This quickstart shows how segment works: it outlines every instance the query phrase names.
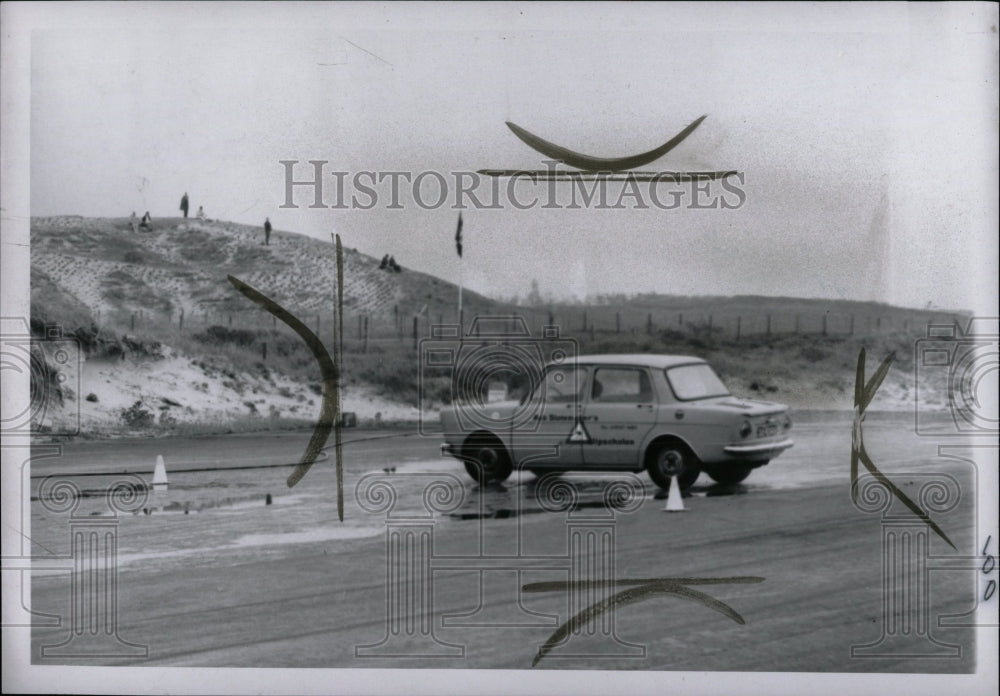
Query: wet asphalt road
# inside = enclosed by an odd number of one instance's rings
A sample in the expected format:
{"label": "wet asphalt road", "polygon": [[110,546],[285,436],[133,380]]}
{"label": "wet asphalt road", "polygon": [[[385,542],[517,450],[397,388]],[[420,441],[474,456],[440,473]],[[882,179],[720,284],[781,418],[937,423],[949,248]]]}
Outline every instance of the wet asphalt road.
{"label": "wet asphalt road", "polygon": [[[919,556],[928,566],[926,588],[884,587],[889,560],[901,559],[878,512],[865,512],[852,505],[848,487],[850,420],[844,415],[800,419],[795,428],[796,447],[738,486],[722,489],[703,476],[684,501],[685,513],[667,513],[646,475],[571,474],[558,481],[517,474],[502,486],[477,487],[455,461],[439,457],[437,439],[390,431],[345,433],[345,522],[337,521],[333,463],[320,461],[294,489],[284,485],[310,434],[300,433],[118,442],[85,442],[32,453],[30,522],[33,553],[53,567],[70,555],[73,533],[109,521],[116,533],[117,602],[98,628],[114,635],[93,657],[72,657],[59,647],[75,630],[72,593],[84,591],[81,576],[56,568],[34,574],[32,609],[63,618],[61,625],[33,629],[32,653],[35,663],[300,667],[441,667],[528,669],[558,625],[611,593],[588,585],[580,593],[523,591],[524,585],[581,579],[743,578],[711,585],[688,585],[731,607],[744,624],[691,595],[655,594],[582,623],[567,642],[546,653],[535,669],[966,672],[975,668],[975,633],[957,617],[973,609],[979,582],[972,567],[978,539],[974,516],[975,466],[938,456],[937,442],[915,436],[905,417],[872,417],[865,439],[876,463],[914,500],[931,477],[955,482],[955,505],[934,517],[958,551],[922,526],[910,524],[906,563]],[[150,478],[157,453],[165,456],[170,482],[169,492],[150,494],[138,508],[110,517],[102,491],[124,470]],[[72,515],[43,501],[45,477],[56,473],[84,493]],[[926,609],[912,609],[915,597],[926,597]],[[74,640],[85,647],[89,628]]]}

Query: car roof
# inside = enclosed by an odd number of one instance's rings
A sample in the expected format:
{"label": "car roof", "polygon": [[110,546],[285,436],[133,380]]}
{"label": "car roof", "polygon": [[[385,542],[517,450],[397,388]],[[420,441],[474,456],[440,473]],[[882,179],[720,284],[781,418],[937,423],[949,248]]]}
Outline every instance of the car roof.
{"label": "car roof", "polygon": [[694,356],[657,354],[605,354],[603,355],[582,355],[564,360],[563,364],[621,365],[634,366],[646,366],[658,369],[667,368],[685,364],[701,364],[706,362],[702,359]]}

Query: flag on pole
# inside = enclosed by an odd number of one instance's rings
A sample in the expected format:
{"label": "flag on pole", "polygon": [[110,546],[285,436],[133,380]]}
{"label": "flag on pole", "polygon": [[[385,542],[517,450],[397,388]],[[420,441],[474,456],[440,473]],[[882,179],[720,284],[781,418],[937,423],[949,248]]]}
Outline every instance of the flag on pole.
{"label": "flag on pole", "polygon": [[458,220],[457,229],[455,237],[456,247],[457,253],[460,258],[462,257],[463,246],[462,243],[462,217],[460,212]]}

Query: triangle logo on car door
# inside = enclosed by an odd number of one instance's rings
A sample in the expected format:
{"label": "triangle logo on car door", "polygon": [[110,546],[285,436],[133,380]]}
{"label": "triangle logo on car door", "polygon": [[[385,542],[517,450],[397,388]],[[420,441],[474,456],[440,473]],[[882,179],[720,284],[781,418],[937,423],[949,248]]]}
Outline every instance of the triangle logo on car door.
{"label": "triangle logo on car door", "polygon": [[582,422],[579,419],[568,437],[567,442],[572,443],[586,443],[590,442],[590,436]]}

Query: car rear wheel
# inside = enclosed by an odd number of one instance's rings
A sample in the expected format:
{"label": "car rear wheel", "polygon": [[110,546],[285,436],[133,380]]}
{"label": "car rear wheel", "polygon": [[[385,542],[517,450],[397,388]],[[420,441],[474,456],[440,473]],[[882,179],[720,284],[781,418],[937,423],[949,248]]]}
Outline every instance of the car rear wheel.
{"label": "car rear wheel", "polygon": [[743,463],[734,463],[730,464],[722,464],[704,465],[704,470],[713,480],[720,484],[731,485],[739,483],[746,479],[755,467],[749,464]]}
{"label": "car rear wheel", "polygon": [[507,479],[512,471],[511,461],[502,443],[495,437],[488,435],[472,435],[466,441],[463,447],[463,455],[464,465],[468,474],[481,485],[493,481],[499,482]]}
{"label": "car rear wheel", "polygon": [[697,479],[701,470],[700,462],[687,446],[680,442],[669,442],[658,445],[651,453],[647,461],[647,470],[654,483],[662,489],[669,491],[672,477],[676,476],[682,493],[691,487]]}

